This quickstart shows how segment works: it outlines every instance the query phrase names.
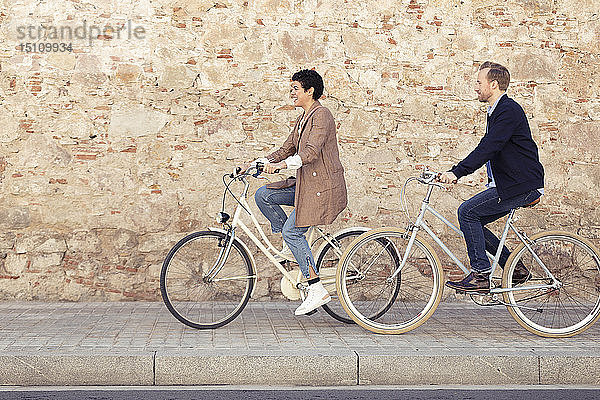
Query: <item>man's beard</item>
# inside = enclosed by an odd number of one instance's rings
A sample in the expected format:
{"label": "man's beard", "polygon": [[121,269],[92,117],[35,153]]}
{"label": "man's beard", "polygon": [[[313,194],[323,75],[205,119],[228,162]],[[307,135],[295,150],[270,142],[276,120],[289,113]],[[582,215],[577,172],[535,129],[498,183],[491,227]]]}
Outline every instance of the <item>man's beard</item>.
{"label": "man's beard", "polygon": [[484,97],[486,96],[483,93],[479,93],[478,95],[478,99],[479,101],[484,103],[488,101],[488,100],[491,96]]}

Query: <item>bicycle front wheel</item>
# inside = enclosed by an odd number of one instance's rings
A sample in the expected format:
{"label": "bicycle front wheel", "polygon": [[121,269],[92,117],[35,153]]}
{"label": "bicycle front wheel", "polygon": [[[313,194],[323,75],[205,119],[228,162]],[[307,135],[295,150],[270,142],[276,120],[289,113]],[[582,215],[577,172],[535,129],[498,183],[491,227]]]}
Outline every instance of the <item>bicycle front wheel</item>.
{"label": "bicycle front wheel", "polygon": [[432,315],[439,303],[443,289],[443,272],[436,254],[430,245],[420,237],[416,238],[408,254],[407,260],[402,269],[398,271],[407,248],[409,237],[404,230],[393,228],[381,228],[367,232],[356,239],[342,256],[337,271],[337,288],[340,301],[346,312],[356,323],[373,332],[388,334],[398,334],[407,332],[420,326]]}
{"label": "bicycle front wheel", "polygon": [[[507,261],[503,276],[503,287],[521,289],[502,293],[510,313],[520,325],[532,333],[546,337],[568,337],[583,332],[595,323],[600,316],[600,256],[591,242],[575,234],[557,231],[540,232],[531,238],[530,247],[552,275],[543,268],[524,244],[520,244],[513,252]],[[512,279],[515,268],[521,263],[531,272],[531,278],[525,283],[516,286]],[[554,283],[552,276],[559,282]]]}
{"label": "bicycle front wheel", "polygon": [[213,231],[203,231],[188,235],[176,244],[170,251],[163,264],[160,277],[161,294],[168,309],[174,317],[188,326],[199,329],[212,329],[220,327],[234,320],[248,303],[256,278],[250,258],[245,249],[235,240],[228,256],[220,269],[211,273],[217,263],[220,254],[227,244],[227,239],[225,233]]}

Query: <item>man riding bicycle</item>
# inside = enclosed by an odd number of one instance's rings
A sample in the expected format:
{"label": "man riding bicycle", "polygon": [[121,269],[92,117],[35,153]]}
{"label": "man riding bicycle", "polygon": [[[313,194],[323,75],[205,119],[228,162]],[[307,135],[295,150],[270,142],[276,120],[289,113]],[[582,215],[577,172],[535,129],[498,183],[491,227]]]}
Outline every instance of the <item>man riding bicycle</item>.
{"label": "man riding bicycle", "polygon": [[[447,172],[440,175],[439,180],[444,183],[456,183],[461,177],[471,174],[485,164],[487,168],[488,178],[487,189],[462,203],[458,210],[458,218],[465,240],[472,272],[460,281],[447,281],[446,286],[464,292],[488,293],[490,288],[490,276],[491,266],[486,254],[486,249],[494,255],[500,241],[485,225],[508,214],[511,209],[527,205],[535,201],[543,194],[544,178],[544,170],[539,160],[538,149],[532,137],[527,118],[521,106],[505,94],[510,81],[510,75],[507,68],[499,64],[485,61],[479,68],[475,90],[478,95],[478,101],[488,103],[486,132],[477,147],[464,159]],[[513,282],[517,284],[526,282],[531,276],[529,270],[522,264],[514,271]],[[504,246],[498,263],[503,267],[511,252]]]}

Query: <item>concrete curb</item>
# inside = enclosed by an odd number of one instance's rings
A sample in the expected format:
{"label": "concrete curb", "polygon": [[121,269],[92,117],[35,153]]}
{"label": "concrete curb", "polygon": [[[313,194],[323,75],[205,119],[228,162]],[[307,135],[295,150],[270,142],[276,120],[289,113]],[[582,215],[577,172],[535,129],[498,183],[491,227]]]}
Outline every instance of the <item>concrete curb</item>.
{"label": "concrete curb", "polygon": [[359,355],[359,385],[380,385],[392,382],[401,385],[452,385],[456,384],[495,385],[509,384],[514,385],[528,385],[539,384],[539,372],[538,357],[534,356],[476,355],[432,355],[428,356],[420,355],[413,356],[393,355]]}
{"label": "concrete curb", "polygon": [[543,356],[539,357],[540,379],[540,384],[581,384],[600,385],[600,357],[596,356],[576,356],[563,355],[559,356]]}
{"label": "concrete curb", "polygon": [[154,385],[154,354],[150,353],[134,355],[96,354],[83,355],[77,354],[25,354],[21,353],[7,354],[0,354],[0,385],[29,385],[33,386],[46,385]]}
{"label": "concrete curb", "polygon": [[600,356],[552,355],[461,355],[359,354],[350,350],[318,352],[313,351],[291,353],[277,351],[269,352],[209,351],[181,351],[177,350],[131,355],[103,354],[0,354],[0,385],[61,386],[92,385],[130,386],[203,385],[280,385],[303,386],[407,385],[534,385],[563,384],[600,385]]}
{"label": "concrete curb", "polygon": [[357,354],[351,351],[321,352],[311,350],[304,352],[296,352],[292,354],[280,351],[272,352],[241,353],[228,351],[192,353],[188,352],[174,353],[158,352],[156,358],[156,385],[267,385],[283,385],[348,386],[357,384]]}

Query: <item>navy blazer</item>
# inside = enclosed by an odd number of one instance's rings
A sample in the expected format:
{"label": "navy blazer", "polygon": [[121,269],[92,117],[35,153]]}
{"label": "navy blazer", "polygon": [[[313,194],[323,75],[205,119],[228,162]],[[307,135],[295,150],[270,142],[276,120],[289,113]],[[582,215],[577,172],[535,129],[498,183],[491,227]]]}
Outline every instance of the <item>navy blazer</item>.
{"label": "navy blazer", "polygon": [[503,94],[492,114],[488,116],[487,127],[487,132],[478,145],[469,155],[450,170],[459,178],[472,173],[481,167],[489,160],[500,200],[511,198],[515,196],[544,186],[544,170],[539,160],[538,149],[532,138],[530,128],[525,113],[519,104],[507,96]]}

